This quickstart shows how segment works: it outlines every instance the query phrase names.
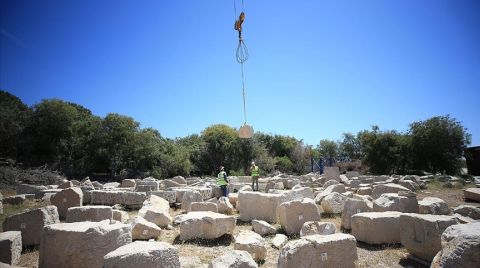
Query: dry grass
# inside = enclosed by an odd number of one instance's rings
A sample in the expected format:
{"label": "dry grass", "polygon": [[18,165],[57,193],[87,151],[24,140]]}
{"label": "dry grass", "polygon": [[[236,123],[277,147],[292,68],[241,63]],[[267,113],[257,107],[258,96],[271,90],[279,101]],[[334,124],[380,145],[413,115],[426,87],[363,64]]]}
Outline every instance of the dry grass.
{"label": "dry grass", "polygon": [[451,208],[464,204],[478,205],[478,203],[467,202],[464,200],[463,189],[470,188],[474,188],[476,187],[473,183],[467,184],[460,188],[448,188],[443,186],[443,184],[438,182],[439,181],[435,181],[427,184],[428,189],[417,191],[417,199],[420,200],[426,197],[436,197],[441,199],[445,201]]}

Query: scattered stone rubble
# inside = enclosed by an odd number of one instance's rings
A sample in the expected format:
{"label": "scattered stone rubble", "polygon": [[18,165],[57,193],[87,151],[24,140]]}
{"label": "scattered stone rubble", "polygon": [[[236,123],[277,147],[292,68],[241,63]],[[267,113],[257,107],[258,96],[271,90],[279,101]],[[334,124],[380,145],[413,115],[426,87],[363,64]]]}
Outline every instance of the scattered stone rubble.
{"label": "scattered stone rubble", "polygon": [[[479,230],[480,206],[464,205],[450,209],[445,201],[430,196],[418,202],[415,190],[424,189],[433,176],[365,176],[355,172],[340,173],[337,167],[325,167],[325,174],[321,176],[313,173],[301,176],[280,174],[267,178],[261,178],[259,184],[260,192],[252,192],[250,176],[229,177],[229,197],[224,197],[214,178],[186,178],[179,176],[165,180],[157,180],[151,177],[143,179],[125,179],[118,183],[100,183],[89,179],[65,181],[58,185],[43,186],[22,184],[17,188],[17,196],[0,197],[0,215],[3,211],[3,204],[20,205],[27,200],[44,199],[52,205],[14,215],[5,219],[0,237],[0,263],[17,265],[22,247],[40,245],[40,267],[181,267],[176,246],[161,242],[135,240],[155,240],[162,236],[163,230],[178,227],[178,239],[183,241],[196,239],[213,240],[225,236],[231,236],[234,250],[215,258],[209,263],[209,267],[258,267],[257,261],[265,260],[268,246],[279,250],[278,267],[354,267],[357,259],[357,241],[373,245],[400,244],[414,257],[432,263],[432,267],[471,267],[479,262],[480,234]],[[332,223],[321,221],[321,213],[341,214],[341,231]],[[479,187],[464,190],[465,199],[480,202]],[[251,223],[252,231],[243,231],[232,237],[238,221]],[[184,213],[172,218],[171,208],[180,208]],[[138,210],[138,215],[131,220],[126,210]],[[456,183],[455,177],[441,176],[442,181]],[[341,233],[351,229],[351,234]]]}

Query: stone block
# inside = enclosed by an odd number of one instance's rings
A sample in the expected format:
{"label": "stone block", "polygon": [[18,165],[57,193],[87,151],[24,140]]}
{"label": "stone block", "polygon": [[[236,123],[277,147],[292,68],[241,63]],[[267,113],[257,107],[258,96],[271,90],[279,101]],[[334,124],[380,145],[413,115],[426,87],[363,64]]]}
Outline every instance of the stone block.
{"label": "stone block", "polygon": [[356,214],[358,213],[367,212],[372,212],[373,210],[373,206],[372,202],[367,199],[348,198],[345,202],[344,208],[342,214],[341,226],[345,229],[349,230],[350,228],[351,230],[351,217]]}
{"label": "stone block", "polygon": [[35,209],[22,213],[11,216],[5,219],[3,223],[3,231],[21,231],[22,235],[22,246],[32,246],[39,245],[42,237],[41,237],[43,228],[48,225],[58,223],[59,221],[59,217],[58,212],[56,206],[48,206],[36,209]]}
{"label": "stone block", "polygon": [[304,223],[300,231],[300,235],[301,237],[311,235],[328,235],[333,234],[336,232],[336,228],[334,223],[326,222],[313,221],[309,221]]}
{"label": "stone block", "polygon": [[401,191],[400,194],[390,193],[383,194],[378,198],[373,201],[373,210],[376,212],[391,211],[395,211],[409,213],[418,213],[419,209],[418,204],[415,193],[407,192],[409,194],[403,195]]}
{"label": "stone block", "polygon": [[180,240],[203,239],[215,239],[220,237],[226,234],[233,234],[236,224],[236,219],[232,216],[227,216],[223,214],[216,213],[207,211],[209,212],[190,212],[184,215],[181,215],[180,226]]}
{"label": "stone block", "polygon": [[301,201],[295,201],[285,202],[279,205],[277,208],[278,221],[288,236],[289,235],[294,235],[299,233],[304,223],[308,221],[320,221],[320,213],[313,199],[306,198]]}
{"label": "stone block", "polygon": [[88,221],[94,222],[98,222],[106,220],[113,220],[113,211],[111,207],[107,206],[81,206],[79,207],[72,207],[67,210],[66,217],[66,222],[68,223]]}
{"label": "stone block", "polygon": [[443,233],[441,237],[442,250],[437,254],[432,262],[431,268],[437,268],[444,267],[442,268],[471,267],[477,267],[480,263],[480,222],[476,222],[476,223],[453,225],[447,228]]}
{"label": "stone block", "polygon": [[435,256],[441,249],[441,235],[449,226],[457,224],[458,222],[457,218],[451,216],[419,214],[408,213],[400,216],[400,236],[402,245],[413,255],[428,262],[431,262]]}
{"label": "stone block", "polygon": [[255,219],[262,220],[272,223],[276,222],[276,209],[279,204],[283,201],[283,196],[280,194],[269,194],[257,192],[241,191],[238,195],[237,205],[236,209],[238,210],[240,215],[239,218],[242,221],[250,221]]}
{"label": "stone block", "polygon": [[242,231],[235,237],[234,248],[236,250],[243,250],[248,252],[252,257],[255,261],[260,261],[265,259],[267,251],[265,240],[258,234],[252,231]]}
{"label": "stone block", "polygon": [[356,240],[352,235],[340,233],[329,235],[318,235],[306,236],[298,240],[289,242],[280,250],[280,254],[278,258],[277,267],[282,268],[315,267],[320,268],[336,267],[349,268],[354,268],[358,258],[357,253]]}
{"label": "stone block", "polygon": [[119,267],[126,268],[155,268],[160,267],[177,268],[181,268],[178,251],[175,247],[164,242],[157,242],[135,241],[135,242],[122,246],[104,256],[104,263],[103,268],[115,268]]}
{"label": "stone block", "polygon": [[11,265],[17,265],[20,260],[22,249],[22,239],[20,231],[9,231],[0,233],[0,262]]}
{"label": "stone block", "polygon": [[477,202],[480,202],[480,188],[467,188],[469,189],[464,189],[464,197],[465,199]]}
{"label": "stone block", "polygon": [[82,190],[78,187],[71,187],[63,190],[59,192],[52,196],[50,200],[51,204],[56,206],[59,214],[60,219],[65,219],[68,209],[72,207],[77,207],[83,205],[83,194]]}
{"label": "stone block", "polygon": [[131,230],[131,226],[119,223],[111,224],[107,221],[101,222],[91,222],[59,223],[46,226],[41,233],[43,237],[39,252],[39,267],[44,268],[67,267],[78,267],[103,268],[104,256],[110,252],[122,246],[132,242]]}
{"label": "stone block", "polygon": [[355,240],[374,245],[385,244],[395,244],[400,243],[400,220],[401,212],[389,211],[387,212],[372,212],[358,213],[352,216],[351,223],[352,234],[357,239]]}
{"label": "stone block", "polygon": [[217,213],[218,211],[218,207],[216,203],[208,202],[192,202],[189,207],[187,211],[189,212],[196,211],[209,211]]}
{"label": "stone block", "polygon": [[419,213],[422,214],[447,215],[450,214],[450,210],[447,203],[443,200],[439,198],[433,197],[425,197],[424,199],[418,202],[419,208]]}
{"label": "stone block", "polygon": [[257,264],[248,252],[241,250],[234,250],[226,253],[221,256],[217,257],[211,261],[208,267],[211,268],[257,268],[258,266]]}

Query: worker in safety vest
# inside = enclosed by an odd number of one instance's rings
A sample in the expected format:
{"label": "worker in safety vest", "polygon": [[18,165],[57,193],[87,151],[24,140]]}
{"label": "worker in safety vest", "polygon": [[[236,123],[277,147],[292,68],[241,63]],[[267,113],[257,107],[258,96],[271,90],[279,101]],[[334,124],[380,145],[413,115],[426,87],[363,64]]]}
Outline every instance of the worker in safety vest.
{"label": "worker in safety vest", "polygon": [[220,169],[220,171],[217,177],[217,184],[222,190],[222,195],[226,197],[228,196],[228,192],[227,188],[228,182],[227,178],[227,174],[225,171],[223,166],[221,166]]}
{"label": "worker in safety vest", "polygon": [[[258,185],[259,175],[259,170],[258,166],[256,166],[254,161],[252,161],[250,169],[251,173],[252,181],[252,190],[254,191],[258,191]],[[256,183],[256,189],[254,186]]]}

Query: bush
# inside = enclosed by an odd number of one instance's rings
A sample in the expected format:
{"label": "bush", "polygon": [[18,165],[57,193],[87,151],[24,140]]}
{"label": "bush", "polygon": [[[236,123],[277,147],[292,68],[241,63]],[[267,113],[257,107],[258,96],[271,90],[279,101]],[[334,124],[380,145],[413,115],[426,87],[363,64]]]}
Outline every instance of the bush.
{"label": "bush", "polygon": [[278,170],[284,173],[292,173],[293,169],[293,164],[291,160],[286,156],[282,156],[284,157],[276,157],[275,160],[275,166],[276,170]]}

